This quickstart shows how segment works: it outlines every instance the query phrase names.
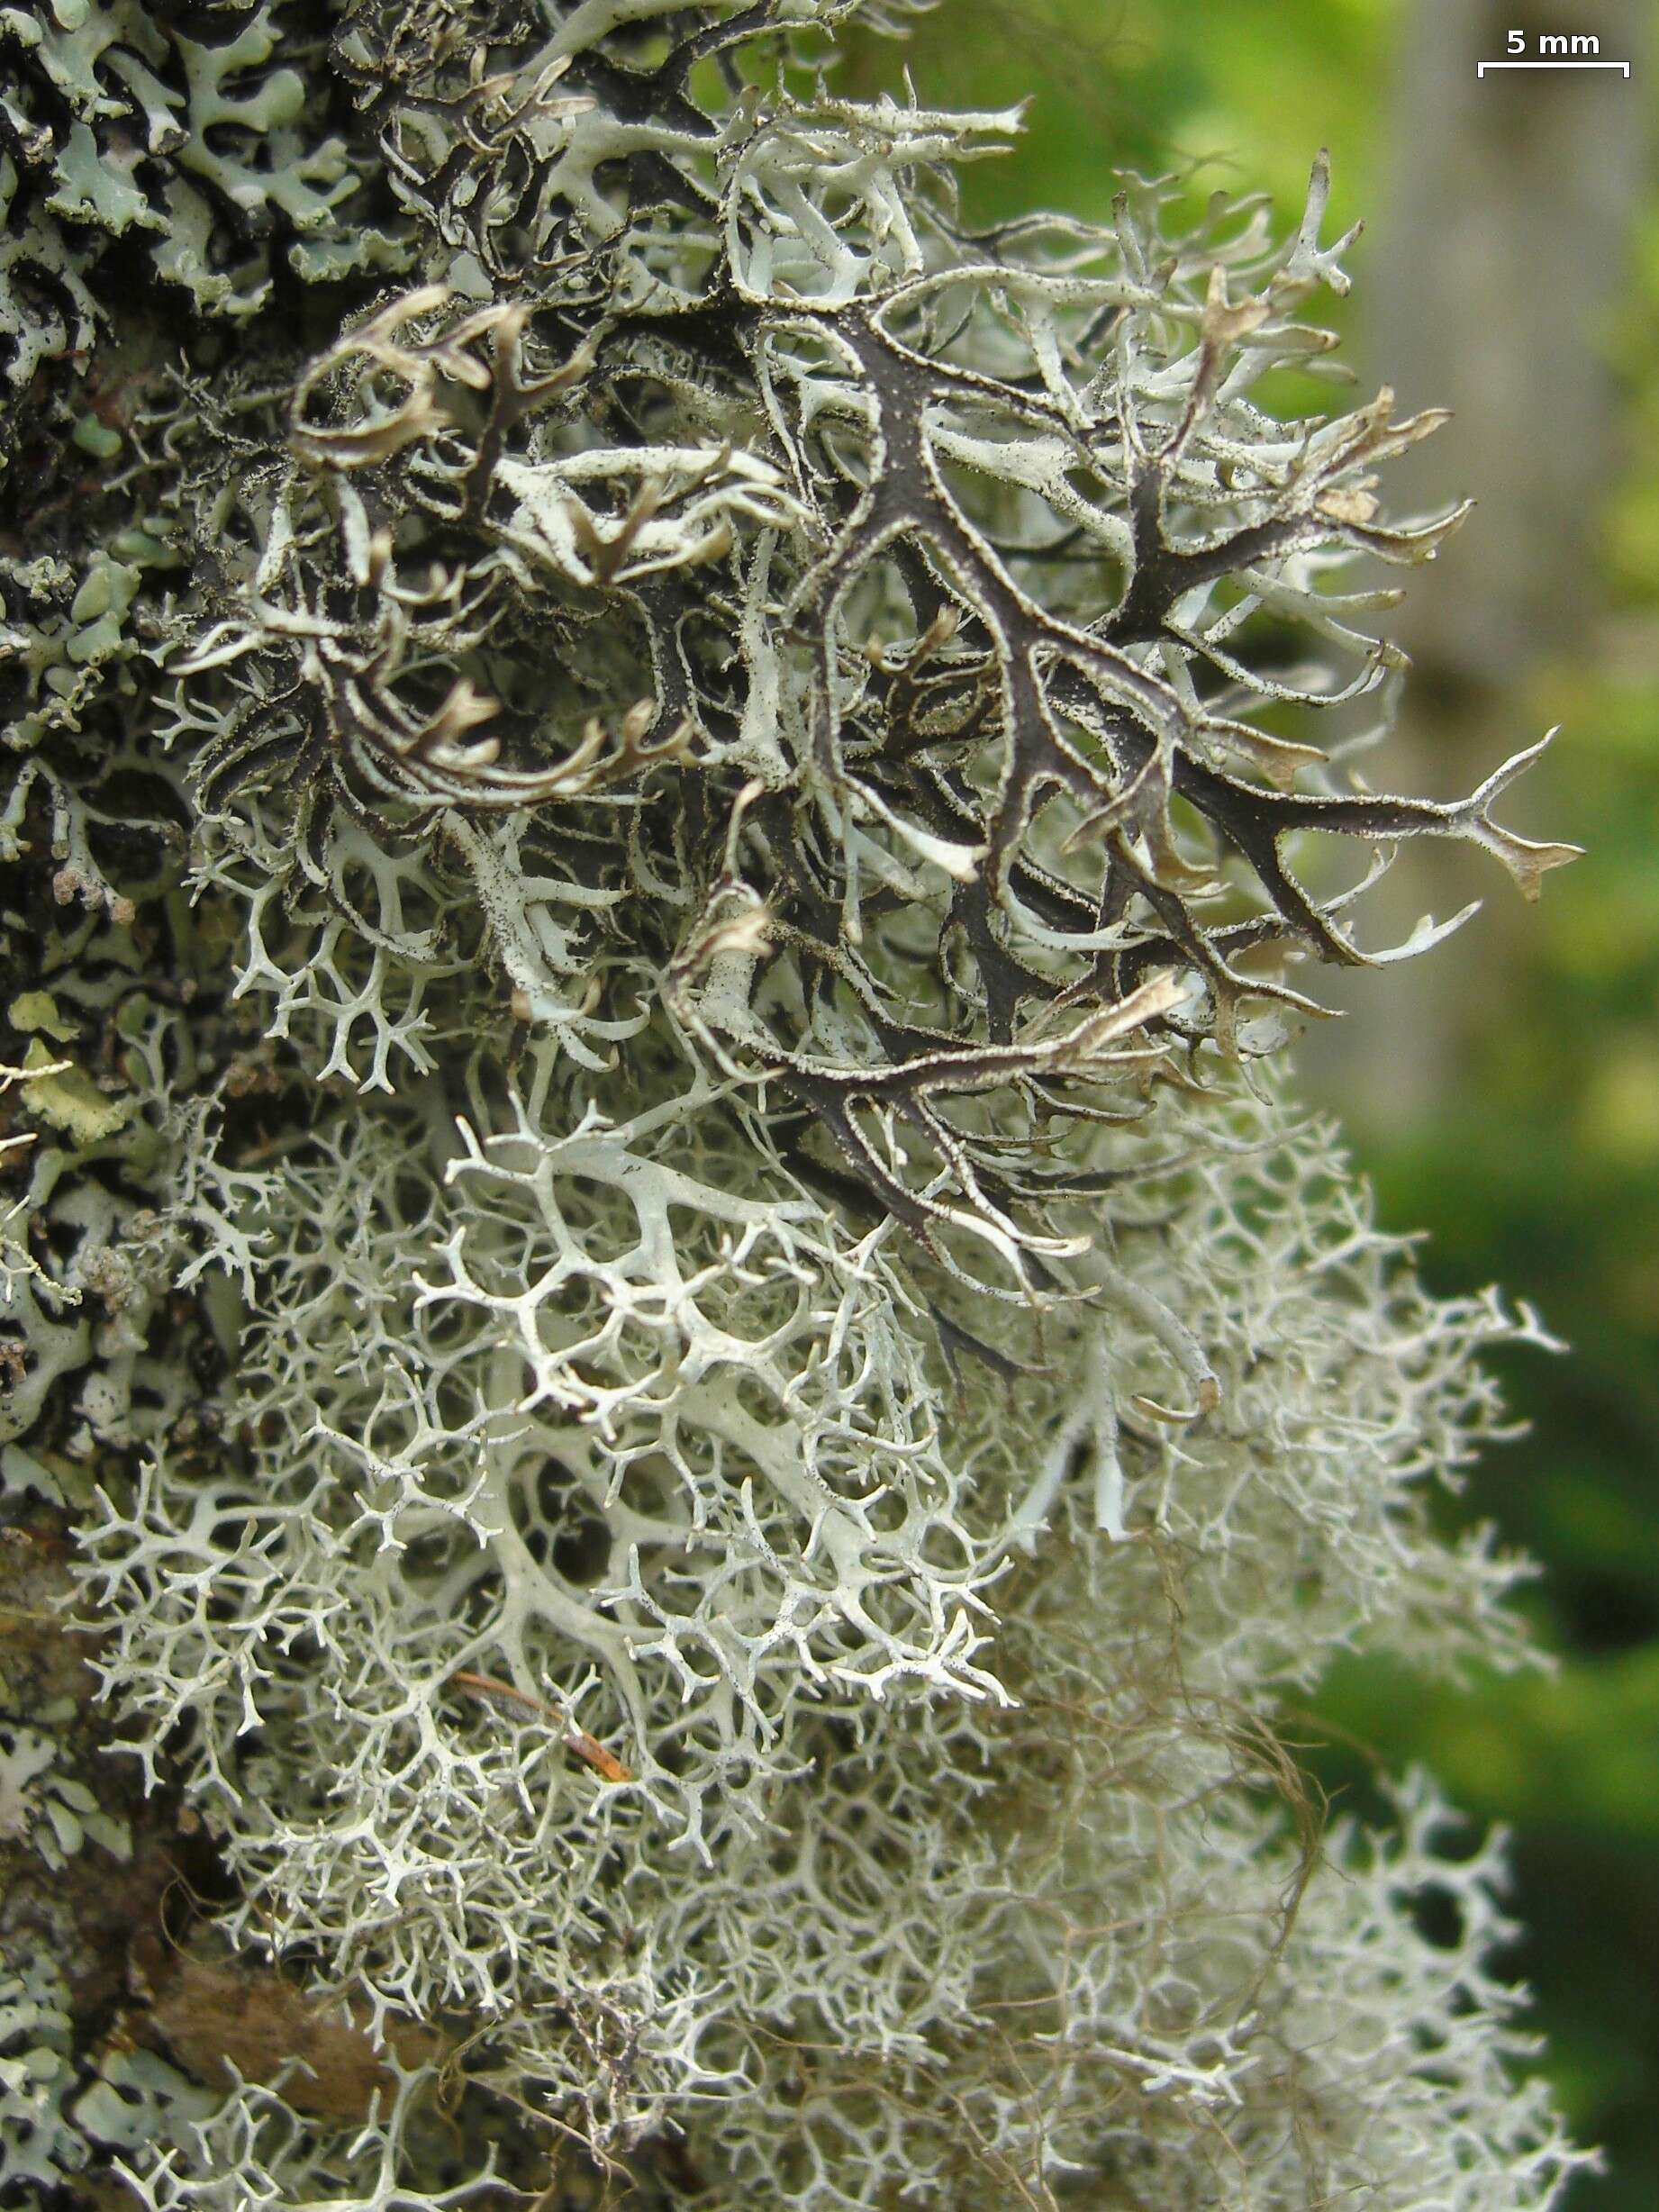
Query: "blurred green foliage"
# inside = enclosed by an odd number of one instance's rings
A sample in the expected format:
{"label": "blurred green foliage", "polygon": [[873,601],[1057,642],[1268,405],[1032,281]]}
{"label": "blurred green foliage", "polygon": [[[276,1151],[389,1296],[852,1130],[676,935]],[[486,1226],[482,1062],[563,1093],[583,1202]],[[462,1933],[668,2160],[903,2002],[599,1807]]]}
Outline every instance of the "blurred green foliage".
{"label": "blurred green foliage", "polygon": [[1033,95],[1029,131],[1015,153],[965,172],[968,213],[983,218],[1043,204],[1101,220],[1109,216],[1118,170],[1193,175],[1194,194],[1267,190],[1287,208],[1301,196],[1313,154],[1325,144],[1334,156],[1333,223],[1351,223],[1366,206],[1379,153],[1379,95],[1401,8],[1392,0],[948,0],[918,20],[901,48],[878,40],[851,41],[846,87],[896,86],[907,65],[925,104],[1002,108]]}
{"label": "blurred green foliage", "polygon": [[[1571,657],[1518,682],[1502,703],[1508,725],[1528,736],[1559,721],[1564,736],[1533,785],[1533,820],[1588,848],[1589,859],[1550,884],[1539,910],[1505,915],[1502,977],[1459,1024],[1461,1052],[1429,1121],[1406,1132],[1366,1127],[1361,1101],[1339,1101],[1392,1226],[1433,1225],[1425,1271],[1437,1290],[1470,1290],[1495,1279],[1537,1305],[1571,1353],[1513,1362],[1505,1382],[1529,1434],[1479,1470],[1453,1509],[1464,1520],[1491,1520],[1543,1570],[1529,1601],[1555,1671],[1444,1688],[1354,1660],[1338,1664],[1307,1728],[1313,1764],[1333,1796],[1381,1814],[1376,1776],[1422,1760],[1478,1822],[1514,1829],[1515,1910],[1525,1930],[1508,1965],[1535,1986],[1546,2068],[1581,2137],[1606,2146],[1609,2171],[1576,2184],[1571,2212],[1649,2212],[1659,2200],[1659,1551],[1654,1498],[1659,1431],[1659,192],[1642,215],[1638,267],[1616,330],[1585,332],[1619,376],[1623,466],[1597,536],[1600,612]],[[1373,208],[1399,120],[1385,95],[1409,11],[1394,0],[947,0],[898,48],[873,40],[855,47],[848,87],[898,86],[906,63],[925,102],[997,107],[1035,92],[1029,132],[1015,153],[969,172],[966,212],[983,221],[1039,204],[1107,217],[1117,168],[1186,176],[1192,195],[1266,187],[1291,220],[1319,144],[1332,149],[1337,222]]]}

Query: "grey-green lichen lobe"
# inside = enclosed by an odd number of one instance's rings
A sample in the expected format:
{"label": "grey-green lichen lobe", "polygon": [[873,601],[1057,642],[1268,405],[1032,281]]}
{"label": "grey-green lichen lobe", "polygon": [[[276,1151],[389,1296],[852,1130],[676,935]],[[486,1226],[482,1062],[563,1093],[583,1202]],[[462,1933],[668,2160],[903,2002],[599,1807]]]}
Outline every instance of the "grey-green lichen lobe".
{"label": "grey-green lichen lobe", "polygon": [[[1502,1423],[1482,1353],[1539,1332],[1495,1298],[1436,1302],[1271,1065],[1321,959],[1364,961],[1362,906],[1309,889],[1292,864],[1316,832],[1373,854],[1411,834],[1479,843],[1528,891],[1561,858],[1493,820],[1512,762],[1461,804],[1362,792],[1281,717],[1392,694],[1402,671],[1346,568],[1427,557],[1453,518],[1389,527],[1374,471],[1433,425],[1373,403],[1288,428],[1253,396],[1263,374],[1327,342],[1307,317],[1349,243],[1323,240],[1324,167],[1289,240],[1248,204],[1182,234],[1166,188],[1129,181],[1108,228],[1051,219],[985,239],[961,226],[949,174],[1016,120],[848,101],[777,60],[822,56],[832,1],[154,9],[87,4],[0,15],[16,71],[6,145],[21,240],[0,304],[20,396],[0,564],[8,753],[4,1234],[7,1510],[71,1517],[98,1673],[143,1779],[180,1792],[213,1853],[214,1908],[159,1924],[197,1988],[385,2044],[355,2100],[246,2077],[116,2081],[35,1975],[0,2079],[57,2113],[36,2050],[104,2084],[64,2140],[153,2211],[344,2203],[389,2212],[634,2186],[641,2205],[1132,2202],[1162,2212],[1355,2197],[1383,2212],[1533,2212],[1573,2169],[1489,1970],[1496,1860],[1448,1852],[1445,1809],[1412,1780],[1389,1838],[1319,1827],[1274,1717],[1342,1645],[1517,1664],[1509,1562],[1437,1535],[1432,1495]],[[42,1715],[18,1700],[12,1795],[20,1848],[103,1849]],[[184,2064],[150,1972],[120,1993],[133,2064]],[[1429,1882],[1456,1892],[1458,1942],[1428,1943],[1410,1901]]]}
{"label": "grey-green lichen lobe", "polygon": [[[327,113],[328,78],[291,64],[315,55],[329,35],[330,10],[258,0],[216,9],[168,10],[129,0],[0,9],[0,44],[10,71],[5,108],[16,192],[41,212],[19,278],[47,297],[97,265],[104,240],[141,238],[159,276],[184,287],[199,313],[246,319],[268,303],[280,266],[316,279],[398,262],[400,248],[351,204],[362,182]],[[22,385],[50,348],[46,321],[23,338],[11,374]],[[17,301],[11,310],[29,332],[31,308]],[[84,322],[94,324],[107,312],[92,304]]]}

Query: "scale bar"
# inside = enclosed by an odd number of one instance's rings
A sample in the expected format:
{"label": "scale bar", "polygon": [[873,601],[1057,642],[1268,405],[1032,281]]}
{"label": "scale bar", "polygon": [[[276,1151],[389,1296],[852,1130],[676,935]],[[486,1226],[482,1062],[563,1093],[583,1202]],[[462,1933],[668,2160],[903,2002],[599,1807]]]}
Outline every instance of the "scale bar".
{"label": "scale bar", "polygon": [[1631,74],[1631,62],[1606,59],[1569,59],[1556,60],[1498,59],[1480,61],[1477,66],[1477,77],[1482,77],[1490,70],[1546,70],[1565,69],[1617,70],[1627,79]]}

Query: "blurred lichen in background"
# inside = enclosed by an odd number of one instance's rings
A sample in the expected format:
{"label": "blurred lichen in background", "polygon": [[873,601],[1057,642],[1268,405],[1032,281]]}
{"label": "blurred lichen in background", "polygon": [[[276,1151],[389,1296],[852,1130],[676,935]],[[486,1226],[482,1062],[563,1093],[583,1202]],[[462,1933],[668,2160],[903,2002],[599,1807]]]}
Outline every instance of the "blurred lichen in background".
{"label": "blurred lichen in background", "polygon": [[8,1203],[0,2193],[206,2207],[581,2203],[602,2179],[652,2205],[1121,2202],[1174,2212],[1359,2197],[1382,2212],[1534,2212],[1578,2170],[1499,1973],[1500,1849],[1463,1831],[1420,1771],[1328,1827],[1292,1745],[1333,1653],[1527,1675],[1515,1559],[1439,1509],[1505,1418],[1485,1362],[1540,1331],[1491,1291],[1435,1298],[1278,1064],[1323,975],[1397,958],[1366,893],[1397,842],[1467,847],[1528,893],[1572,852],[1506,826],[1528,741],[1438,800],[1384,797],[1348,771],[1401,688],[1367,567],[1410,567],[1445,539],[1455,507],[1393,524],[1379,475],[1436,422],[1317,381],[1353,238],[1331,222],[1322,159],[1292,217],[1130,178],[1106,208],[974,231],[957,193],[1016,118],[843,93],[828,68],[840,5],[231,5],[178,14],[59,0],[9,9],[6,523]]}

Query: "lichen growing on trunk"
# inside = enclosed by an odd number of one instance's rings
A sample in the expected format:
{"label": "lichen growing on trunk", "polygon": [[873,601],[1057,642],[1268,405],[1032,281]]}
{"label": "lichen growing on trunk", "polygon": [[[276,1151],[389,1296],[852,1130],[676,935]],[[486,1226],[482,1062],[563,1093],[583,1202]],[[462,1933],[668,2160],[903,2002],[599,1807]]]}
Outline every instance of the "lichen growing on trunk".
{"label": "lichen growing on trunk", "polygon": [[[1289,240],[1249,202],[1178,231],[1169,187],[1128,179],[1105,229],[1054,216],[972,232],[952,179],[1019,119],[838,99],[822,62],[842,0],[231,3],[167,18],[117,0],[0,10],[17,86],[5,167],[13,509],[30,524],[0,552],[14,793],[0,822],[11,856],[7,1500],[77,1531],[79,1607],[117,1736],[213,1863],[199,1907],[154,1906],[117,1999],[77,2017],[29,1926],[0,1926],[0,2193],[110,2180],[154,2211],[579,2203],[602,2178],[642,2205],[1289,2207],[1531,2212],[1573,2169],[1492,1971],[1495,1855],[1459,1850],[1429,1783],[1408,1779],[1390,1835],[1322,1824],[1274,1717],[1340,1647],[1519,1663],[1509,1560],[1437,1533],[1432,1496],[1502,1424],[1482,1354],[1539,1329],[1497,1299],[1435,1301],[1276,1065],[1319,961],[1363,962],[1364,885],[1406,836],[1482,845],[1528,893],[1569,849],[1518,839],[1492,812],[1527,752],[1457,804],[1379,795],[1310,739],[1318,708],[1388,707],[1402,662],[1364,626],[1390,600],[1345,570],[1426,558],[1455,518],[1385,521],[1373,472],[1435,425],[1376,400],[1332,419],[1280,422],[1252,393],[1329,341],[1304,315],[1346,281],[1319,163]],[[7,1847],[67,1849],[50,1713],[5,1738]],[[1314,839],[1356,862],[1299,874]]]}

